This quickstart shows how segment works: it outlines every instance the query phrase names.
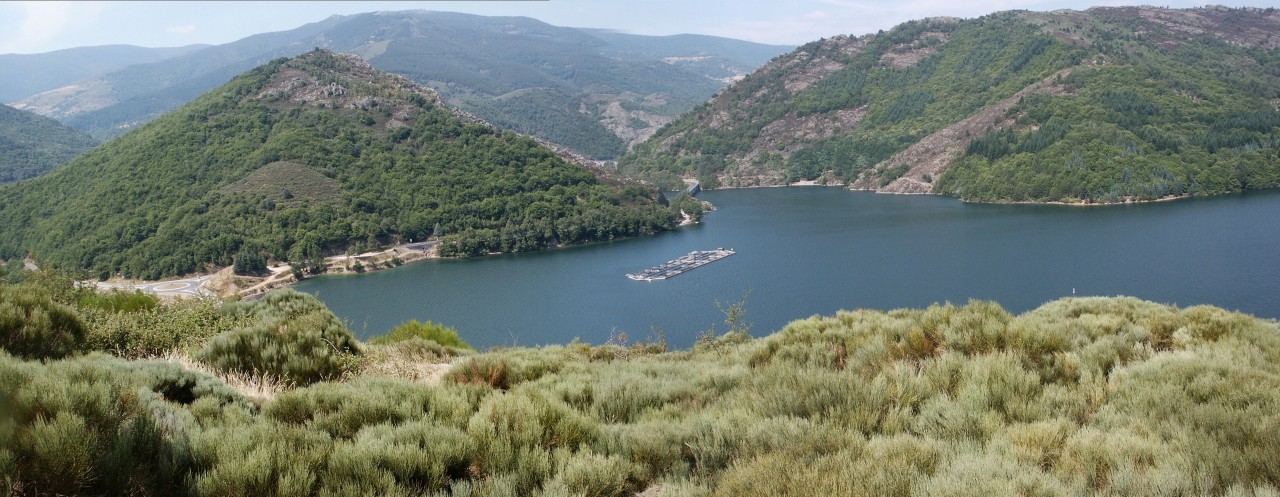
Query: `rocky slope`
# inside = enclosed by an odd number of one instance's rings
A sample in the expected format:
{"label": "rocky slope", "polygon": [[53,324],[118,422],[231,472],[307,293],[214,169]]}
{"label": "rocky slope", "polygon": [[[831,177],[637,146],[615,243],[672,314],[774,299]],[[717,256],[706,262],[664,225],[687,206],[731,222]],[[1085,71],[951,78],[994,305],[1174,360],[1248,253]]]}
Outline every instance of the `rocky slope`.
{"label": "rocky slope", "polygon": [[886,32],[857,36],[838,36],[813,42],[769,63],[663,129],[619,163],[626,173],[660,183],[671,183],[681,177],[696,177],[709,186],[777,185],[802,180],[841,182],[855,188],[900,193],[946,193],[970,199],[1107,202],[1280,186],[1280,170],[1274,165],[1280,132],[1280,11],[1269,9],[1123,7],[1041,13],[1021,11],[998,13],[976,19],[933,18],[906,23]]}

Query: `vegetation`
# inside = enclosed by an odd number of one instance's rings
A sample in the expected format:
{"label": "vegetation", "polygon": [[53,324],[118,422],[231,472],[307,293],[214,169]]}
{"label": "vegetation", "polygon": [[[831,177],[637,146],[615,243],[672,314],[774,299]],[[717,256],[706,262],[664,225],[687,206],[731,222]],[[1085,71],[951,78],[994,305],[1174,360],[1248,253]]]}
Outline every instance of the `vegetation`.
{"label": "vegetation", "polygon": [[462,350],[474,350],[471,346],[461,339],[455,329],[427,321],[425,324],[414,319],[398,326],[385,335],[369,339],[369,345],[383,345],[416,339],[430,341],[442,346]]}
{"label": "vegetation", "polygon": [[487,95],[455,98],[459,105],[480,117],[499,126],[523,133],[540,137],[553,143],[562,144],[588,157],[595,159],[612,159],[626,152],[626,143],[615,134],[597,121],[599,117],[580,112],[581,101],[579,97],[557,89],[530,89],[518,91],[496,98]]}
{"label": "vegetation", "polygon": [[[870,188],[885,188],[917,164],[885,161],[914,145],[965,150],[939,177],[916,175],[933,191],[972,200],[1102,202],[1145,200],[1181,195],[1203,195],[1280,186],[1280,78],[1280,53],[1266,36],[1280,27],[1268,10],[1215,8],[1176,10],[1144,7],[1045,12],[1004,12],[969,20],[935,19],[909,22],[875,35],[826,39],[810,43],[771,63],[665,127],[619,162],[623,171],[667,185],[680,177],[694,177],[712,189],[723,181],[744,184],[835,178]],[[1006,113],[983,114],[1011,99],[1017,101]],[[939,144],[922,141],[951,126]],[[818,130],[805,133],[779,131],[793,128]]]}
{"label": "vegetation", "polygon": [[1247,57],[1263,71],[1280,71],[1280,52],[1239,50],[1211,37],[1200,37],[1173,49],[1136,49],[1113,56],[1114,64],[1075,70],[1060,83],[1075,90],[1063,96],[1034,95],[1009,110],[1016,123],[972,141],[965,154],[939,180],[937,190],[969,199],[993,201],[1026,200],[1077,200],[1103,202],[1158,199],[1169,196],[1206,195],[1280,186],[1280,113],[1267,102],[1280,97],[1280,80],[1259,75],[1239,76],[1239,57]]}
{"label": "vegetation", "polygon": [[[706,336],[693,349],[669,352],[660,344],[588,344],[496,350],[455,358],[445,378],[413,376],[413,368],[435,367],[448,356],[409,351],[420,338],[359,346],[358,367],[315,384],[284,384],[265,396],[249,392],[240,376],[203,372],[199,363],[117,357],[85,347],[69,358],[41,361],[0,354],[0,474],[7,493],[79,495],[630,495],[659,486],[663,495],[1274,495],[1280,488],[1277,408],[1280,400],[1280,324],[1206,306],[1178,308],[1123,297],[1062,299],[1016,317],[990,302],[883,311],[860,310],[801,320],[761,339],[746,337],[743,302],[725,306],[728,334]],[[292,329],[330,329],[321,306],[309,296],[283,291],[209,315],[216,327],[286,323]],[[179,315],[205,303],[182,303],[111,315],[130,320],[155,312]],[[211,337],[193,325],[189,331],[205,338],[177,346],[178,355],[243,331],[238,327]],[[35,277],[56,305],[71,306],[59,279]],[[100,321],[85,319],[91,337]]]}
{"label": "vegetation", "polygon": [[96,145],[95,140],[88,135],[65,126],[52,119],[0,104],[0,183],[10,183],[41,175],[66,162]]}
{"label": "vegetation", "polygon": [[322,304],[312,296],[288,289],[269,293],[259,300],[232,305],[224,311],[233,317],[242,317],[254,325],[216,335],[195,355],[196,359],[219,371],[270,375],[292,383],[305,384],[337,378],[355,367],[360,345],[343,324]]}
{"label": "vegetation", "polygon": [[15,259],[31,253],[44,265],[87,269],[102,279],[111,275],[152,279],[236,264],[241,273],[260,272],[269,260],[286,261],[314,269],[326,255],[440,236],[442,255],[457,256],[520,251],[654,233],[672,227],[679,213],[657,204],[657,190],[598,179],[589,170],[567,163],[530,139],[455,116],[431,93],[400,78],[376,72],[352,57],[317,51],[292,60],[277,60],[246,73],[184,107],[84,155],[53,174],[0,189],[0,258]]}
{"label": "vegetation", "polygon": [[[505,128],[519,130],[601,160],[615,158],[627,149],[621,138],[639,130],[625,119],[609,121],[600,112],[616,102],[635,105],[660,116],[673,117],[706,99],[723,86],[722,79],[744,73],[790,48],[707,36],[642,36],[553,26],[523,17],[490,17],[441,12],[407,11],[370,13],[335,17],[286,31],[256,35],[227,44],[207,47],[150,64],[131,65],[83,83],[87,89],[79,95],[40,95],[27,101],[47,109],[60,119],[99,138],[114,136],[186,103],[267,59],[295,56],[324,39],[326,49],[358,55],[377,68],[437,89],[449,103]],[[103,108],[82,112],[84,94],[115,101]],[[668,57],[697,58],[696,63],[666,63]],[[64,72],[53,57],[45,60],[59,68],[42,72]],[[68,82],[20,95],[26,96],[74,82]],[[608,126],[622,126],[617,135]]]}
{"label": "vegetation", "polygon": [[0,347],[16,356],[34,359],[63,358],[79,350],[85,339],[85,325],[78,315],[68,306],[55,302],[46,289],[35,285],[13,286],[0,286]]}

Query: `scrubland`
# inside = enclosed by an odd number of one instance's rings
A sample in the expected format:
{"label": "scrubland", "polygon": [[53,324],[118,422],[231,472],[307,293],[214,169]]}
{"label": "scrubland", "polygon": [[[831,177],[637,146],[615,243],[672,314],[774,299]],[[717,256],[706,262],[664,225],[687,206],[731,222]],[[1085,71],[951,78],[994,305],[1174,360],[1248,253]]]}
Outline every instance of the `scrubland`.
{"label": "scrubland", "polygon": [[447,496],[1036,495],[1274,496],[1280,488],[1280,324],[1208,306],[1178,308],[1127,297],[1062,299],[1015,317],[992,301],[885,311],[859,310],[803,319],[758,339],[745,334],[740,307],[732,308],[727,334],[708,334],[689,350],[668,350],[663,342],[590,344],[472,351],[451,329],[432,323],[411,323],[381,339],[362,344],[316,299],[286,289],[254,302],[181,301],[161,304],[127,293],[85,300],[82,291],[46,279],[0,289],[0,421],[0,471],[5,495],[404,495]]}

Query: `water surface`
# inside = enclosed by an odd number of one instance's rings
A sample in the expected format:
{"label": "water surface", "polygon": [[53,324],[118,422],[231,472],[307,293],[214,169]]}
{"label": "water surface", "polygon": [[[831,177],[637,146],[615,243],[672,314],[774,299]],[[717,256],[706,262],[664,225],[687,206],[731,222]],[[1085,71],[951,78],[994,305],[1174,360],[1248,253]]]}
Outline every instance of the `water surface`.
{"label": "water surface", "polygon": [[[708,191],[699,196],[719,206],[701,224],[656,236],[533,253],[462,260],[433,260],[361,275],[321,277],[298,284],[298,290],[315,293],[362,338],[380,334],[409,319],[430,320],[457,328],[465,340],[479,347],[565,343],[576,338],[601,344],[620,331],[635,339],[651,338],[658,327],[673,346],[688,347],[707,328],[723,329],[717,303],[731,303],[749,292],[745,307],[755,335],[767,334],[796,319],[843,309],[921,307],[936,302],[990,299],[1017,313],[1068,295],[1129,295],[1176,305],[1210,304],[1271,318],[1280,317],[1280,192],[1263,192],[1150,204],[1098,207],[968,204],[944,197],[883,195],[815,187]],[[721,247],[736,249],[737,254],[669,280],[637,283],[624,276],[694,251]]]}

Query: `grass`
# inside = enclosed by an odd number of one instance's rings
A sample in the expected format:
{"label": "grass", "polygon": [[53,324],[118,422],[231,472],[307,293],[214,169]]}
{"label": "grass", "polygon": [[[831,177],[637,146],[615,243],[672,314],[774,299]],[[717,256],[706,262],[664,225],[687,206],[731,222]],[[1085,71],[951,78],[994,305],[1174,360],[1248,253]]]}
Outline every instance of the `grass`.
{"label": "grass", "polygon": [[[129,360],[96,353],[43,363],[0,354],[0,420],[0,471],[13,494],[262,495],[590,496],[895,495],[1067,495],[1274,496],[1280,489],[1280,324],[1210,307],[1177,308],[1124,297],[1062,299],[1016,317],[990,301],[889,311],[857,310],[801,320],[765,337],[708,337],[694,349],[671,351],[649,344],[568,345],[469,352],[415,336],[385,344],[360,344],[347,372],[310,385],[258,376],[233,376],[173,354],[168,361]],[[307,297],[294,295],[226,309],[215,317],[254,330],[263,322],[307,326],[298,316],[319,313]]]}

